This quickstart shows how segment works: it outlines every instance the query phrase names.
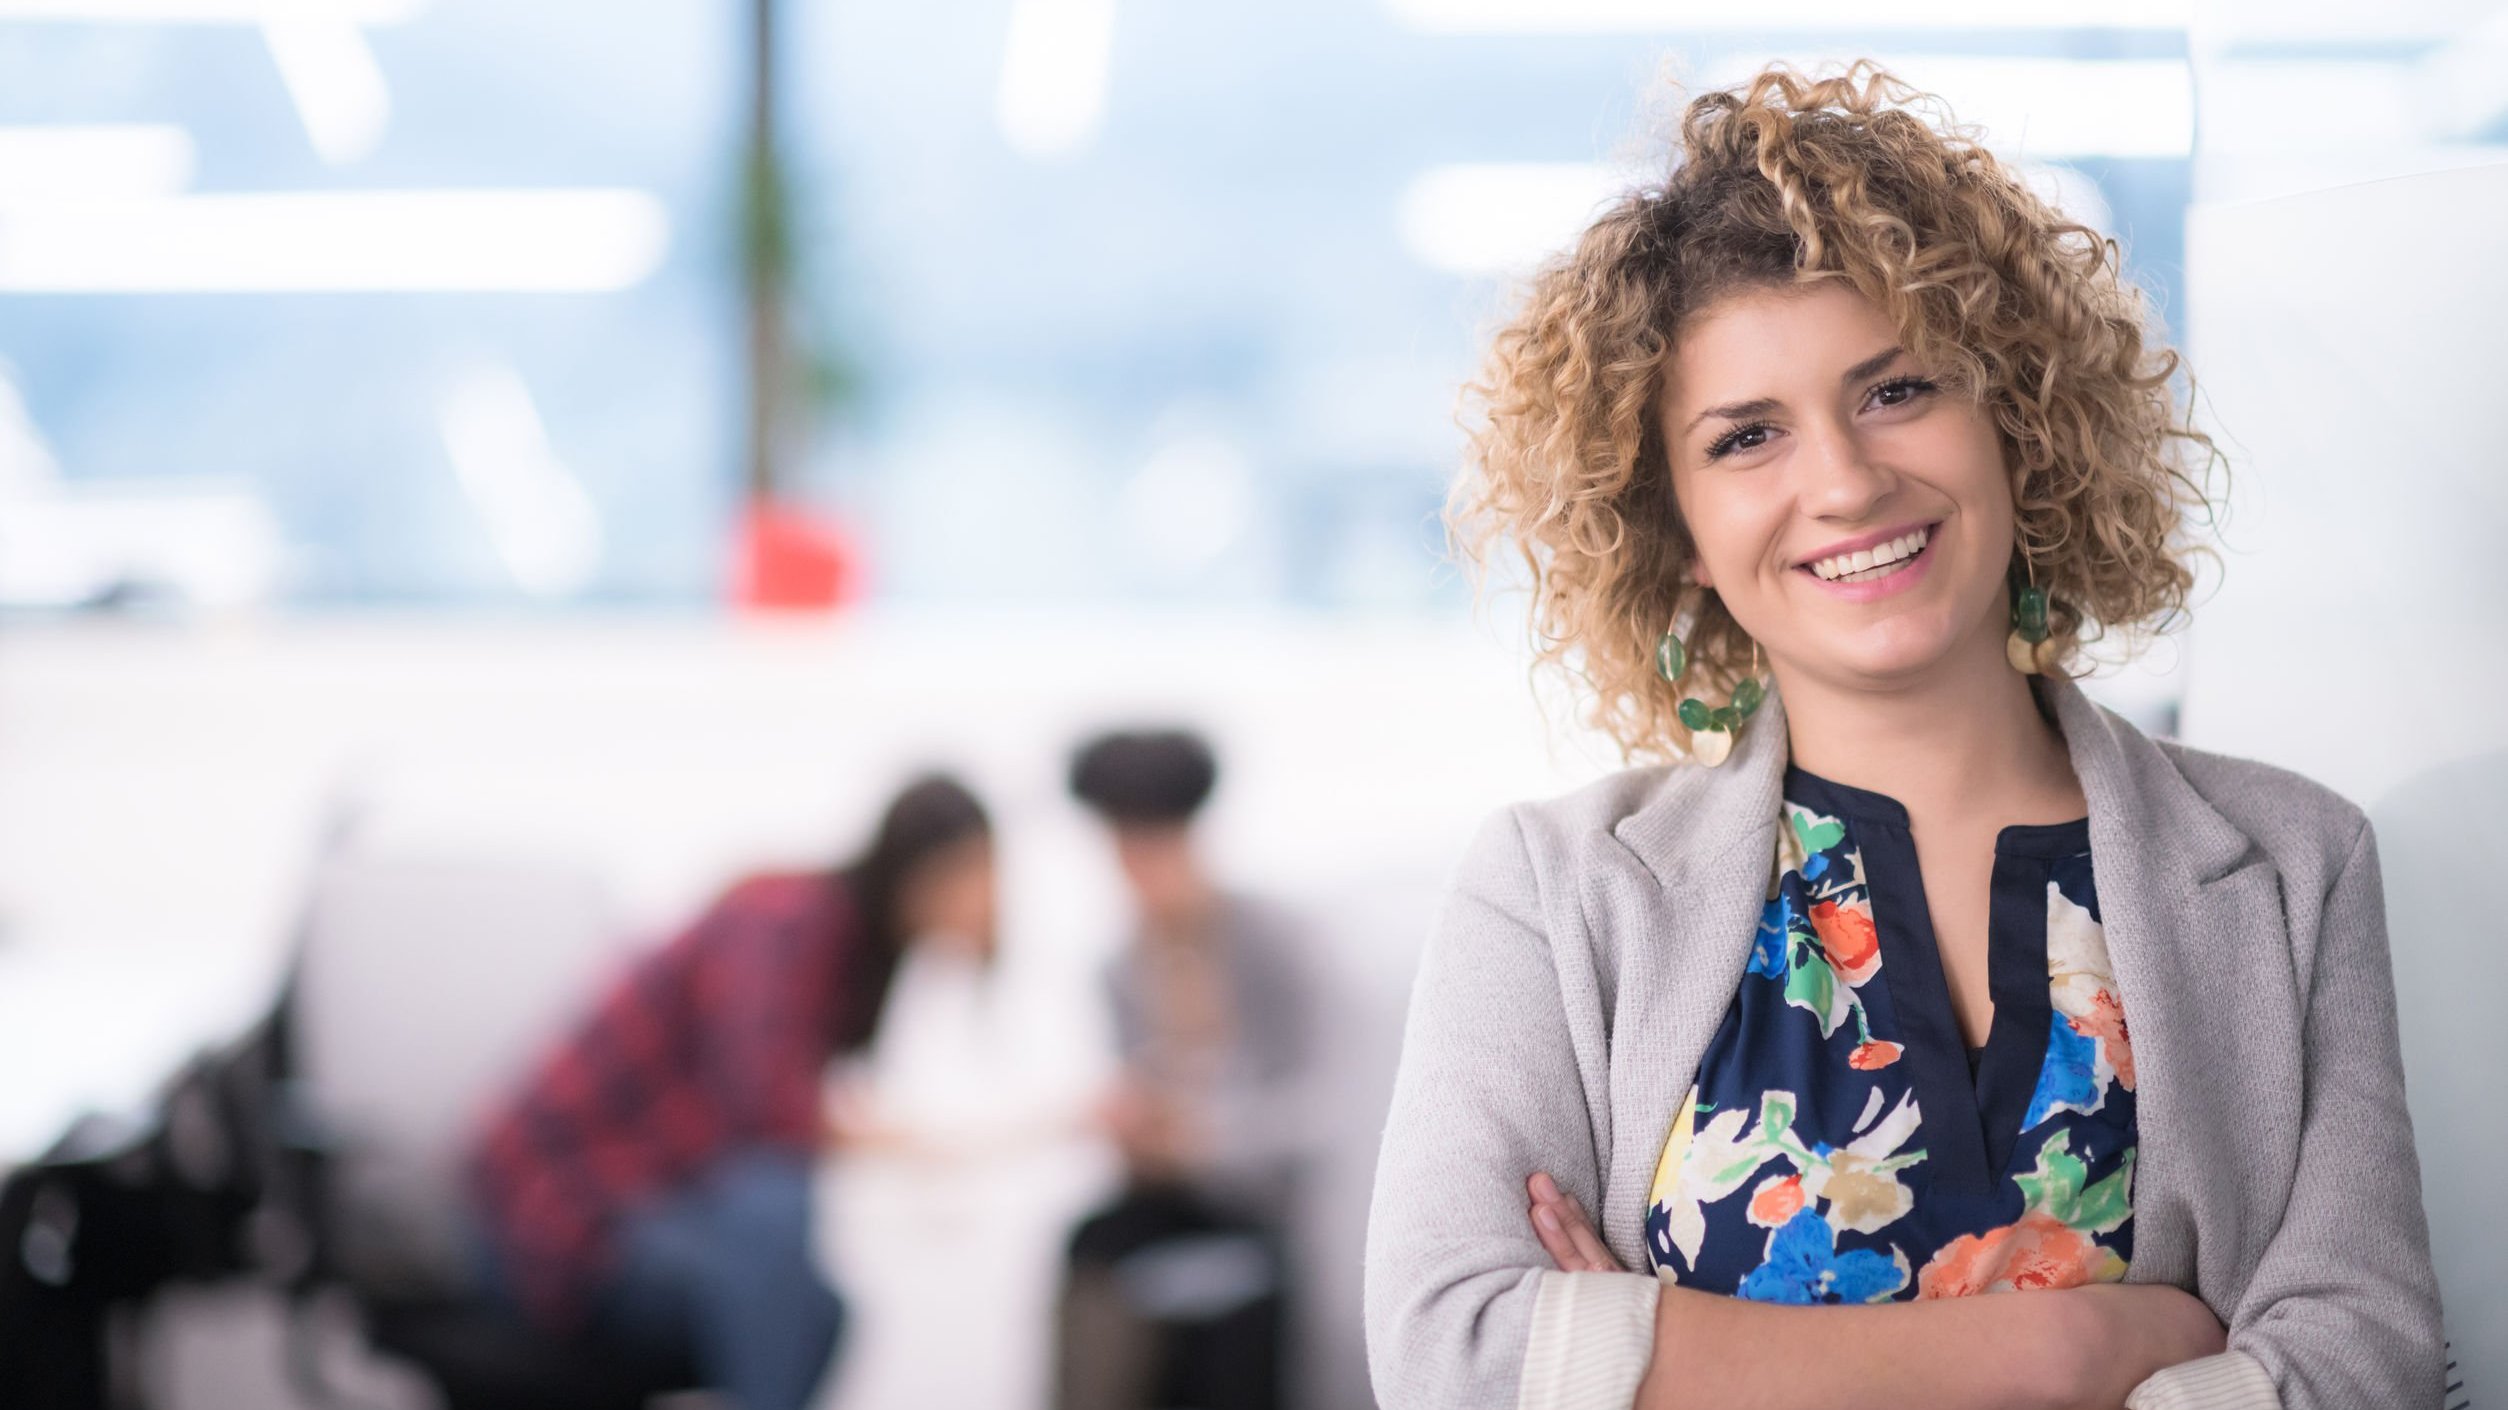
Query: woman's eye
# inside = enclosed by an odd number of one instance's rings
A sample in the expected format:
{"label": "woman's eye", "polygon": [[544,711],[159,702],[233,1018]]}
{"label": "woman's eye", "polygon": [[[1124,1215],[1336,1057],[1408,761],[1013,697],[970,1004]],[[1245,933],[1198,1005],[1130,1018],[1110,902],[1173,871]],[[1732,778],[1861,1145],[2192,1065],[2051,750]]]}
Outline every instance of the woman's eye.
{"label": "woman's eye", "polygon": [[1733,453],[1755,449],[1765,444],[1774,429],[1764,424],[1754,424],[1729,431],[1712,443],[1707,450],[1707,458],[1713,460]]}
{"label": "woman's eye", "polygon": [[1936,390],[1936,384],[1926,378],[1906,377],[1886,382],[1874,388],[1870,398],[1877,404],[1885,407],[1905,405]]}

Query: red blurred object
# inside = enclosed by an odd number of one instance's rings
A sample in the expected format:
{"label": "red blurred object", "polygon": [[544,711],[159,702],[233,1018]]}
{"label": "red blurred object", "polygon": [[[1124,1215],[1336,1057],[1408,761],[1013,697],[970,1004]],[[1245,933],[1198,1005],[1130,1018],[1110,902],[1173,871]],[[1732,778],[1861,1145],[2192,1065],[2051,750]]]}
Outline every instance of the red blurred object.
{"label": "red blurred object", "polygon": [[734,603],[743,610],[784,611],[825,611],[850,605],[859,600],[863,588],[862,557],[858,544],[842,524],[829,517],[771,501],[752,501],[742,517],[735,564]]}

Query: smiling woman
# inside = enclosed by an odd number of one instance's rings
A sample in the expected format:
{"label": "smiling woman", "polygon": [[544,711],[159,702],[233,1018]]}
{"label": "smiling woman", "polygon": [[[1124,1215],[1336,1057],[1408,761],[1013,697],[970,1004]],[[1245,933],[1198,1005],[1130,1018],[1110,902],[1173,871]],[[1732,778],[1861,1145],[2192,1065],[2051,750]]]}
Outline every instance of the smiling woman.
{"label": "smiling woman", "polygon": [[[1476,559],[1511,545],[1532,565],[1535,641],[1553,664],[1572,654],[1592,689],[1593,721],[1638,758],[1681,751],[1689,734],[1652,678],[1655,642],[1678,616],[1693,668],[1727,688],[1748,669],[1752,643],[1720,596],[1692,578],[1697,535],[1667,501],[1668,478],[1641,473],[1676,446],[1724,469],[1837,448],[1802,418],[1847,396],[1874,433],[1949,400],[1973,451],[1960,463],[2005,477],[2018,542],[2008,579],[2050,586],[2054,665],[2107,630],[2135,634],[2171,624],[2193,582],[2178,531],[2201,506],[2218,457],[2170,396],[2180,359],[2146,336],[2146,312],[2114,245],[2044,204],[1984,147],[1938,132],[1909,107],[1917,95],[1869,66],[1824,84],[1780,72],[1693,103],[1679,137],[1684,159],[1666,183],[1629,192],[1588,227],[1572,254],[1542,273],[1520,313],[1498,334],[1474,394],[1487,411],[1473,442],[1479,473],[1459,483],[1451,508],[1461,545]],[[1749,291],[1783,323],[1828,326],[1810,343],[1794,328],[1706,315],[1734,292]],[[1836,354],[1816,372],[1795,360],[1806,345]],[[1668,378],[1681,395],[1678,407],[1652,396]]]}
{"label": "smiling woman", "polygon": [[1713,1406],[2103,1407],[2136,1410],[2427,1410],[2442,1394],[2440,1324],[2401,1070],[2375,844],[2358,808],[2296,775],[2147,738],[2072,683],[2087,641],[2135,638],[2181,613],[2191,580],[2183,537],[2216,457],[2171,397],[2177,370],[2108,245],[2043,204],[1988,152],[1911,112],[1914,93],[1865,65],[1826,81],[1777,70],[1690,104],[1670,176],[1607,209],[1495,340],[1473,466],[1453,504],[1465,548],[1524,557],[1539,651],[1587,690],[1591,719],[1645,766],[1490,819],[1422,963],[1377,1177],[1366,1285],[1371,1367],[1384,1405],[1568,1410]]}

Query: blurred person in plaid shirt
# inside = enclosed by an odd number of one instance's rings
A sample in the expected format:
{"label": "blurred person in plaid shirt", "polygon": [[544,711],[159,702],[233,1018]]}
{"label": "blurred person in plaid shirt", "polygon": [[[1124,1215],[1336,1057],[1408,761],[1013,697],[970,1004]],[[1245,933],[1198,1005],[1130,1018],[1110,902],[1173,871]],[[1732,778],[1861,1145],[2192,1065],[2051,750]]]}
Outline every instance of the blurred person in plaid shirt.
{"label": "blurred person in plaid shirt", "polygon": [[979,801],[954,779],[930,775],[906,787],[889,805],[868,848],[850,863],[827,871],[752,875],[736,883],[686,930],[627,970],[489,1120],[470,1164],[483,1279],[491,1296],[545,1332],[593,1339],[626,1354],[686,1364],[745,1410],[801,1410],[834,1357],[845,1306],[817,1271],[809,1229],[813,1163],[823,1148],[879,1139],[822,1105],[826,1065],[868,1044],[905,947],[929,942],[991,953],[996,926],[991,822]]}

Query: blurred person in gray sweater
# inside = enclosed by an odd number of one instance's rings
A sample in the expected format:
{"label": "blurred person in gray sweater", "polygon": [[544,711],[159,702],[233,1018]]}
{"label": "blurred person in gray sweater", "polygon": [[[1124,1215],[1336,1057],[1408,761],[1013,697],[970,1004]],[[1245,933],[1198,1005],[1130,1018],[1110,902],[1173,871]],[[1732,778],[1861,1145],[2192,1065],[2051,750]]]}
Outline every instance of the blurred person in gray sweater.
{"label": "blurred person in gray sweater", "polygon": [[1100,1115],[1125,1160],[1124,1193],[1076,1230],[1060,1317],[1057,1401],[1062,1410],[1146,1410],[1153,1406],[1193,1406],[1208,1410],[1272,1410],[1283,1403],[1287,1278],[1282,1248],[1308,1141],[1301,1087],[1311,1065],[1315,995],[1305,967],[1299,920],[1280,906],[1227,889],[1212,877],[1194,826],[1218,779],[1209,744],[1186,730],[1104,733],[1076,751],[1069,776],[1073,794],[1106,824],[1135,909],[1135,933],[1105,976],[1122,1072]]}

